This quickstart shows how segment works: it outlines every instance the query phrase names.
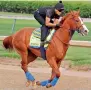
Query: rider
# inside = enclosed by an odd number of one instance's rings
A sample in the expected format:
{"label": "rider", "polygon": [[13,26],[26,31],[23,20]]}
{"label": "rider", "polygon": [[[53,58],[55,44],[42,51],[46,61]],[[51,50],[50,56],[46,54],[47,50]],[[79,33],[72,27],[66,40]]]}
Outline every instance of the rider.
{"label": "rider", "polygon": [[[45,41],[47,34],[48,36],[49,31],[48,31],[50,28],[59,27],[59,25],[60,25],[58,21],[60,17],[61,16],[63,11],[64,11],[64,6],[62,2],[63,1],[59,1],[54,7],[44,7],[40,8],[34,12],[34,18],[42,25],[41,30],[41,43],[42,43],[40,47],[41,54],[42,58],[46,59],[44,46],[43,42]],[[54,23],[53,21],[52,18],[53,19],[55,19]]]}

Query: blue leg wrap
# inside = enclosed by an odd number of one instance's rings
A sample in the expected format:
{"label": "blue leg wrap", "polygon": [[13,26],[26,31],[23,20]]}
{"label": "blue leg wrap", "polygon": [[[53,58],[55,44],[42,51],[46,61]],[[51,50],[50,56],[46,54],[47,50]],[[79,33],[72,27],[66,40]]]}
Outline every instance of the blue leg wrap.
{"label": "blue leg wrap", "polygon": [[44,80],[46,81],[42,81],[41,84],[42,86],[46,86],[49,82],[50,84],[50,80]]}
{"label": "blue leg wrap", "polygon": [[31,73],[29,72],[27,72],[25,73],[27,80],[34,81],[35,80]]}
{"label": "blue leg wrap", "polygon": [[50,84],[53,86],[55,86],[59,78],[55,77],[51,82]]}

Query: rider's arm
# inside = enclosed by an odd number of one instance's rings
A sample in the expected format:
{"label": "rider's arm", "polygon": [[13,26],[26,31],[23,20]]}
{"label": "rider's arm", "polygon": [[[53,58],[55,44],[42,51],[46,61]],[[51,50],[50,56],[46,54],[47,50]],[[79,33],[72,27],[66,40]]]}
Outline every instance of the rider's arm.
{"label": "rider's arm", "polygon": [[47,16],[45,22],[46,26],[55,27],[56,25],[56,23],[52,23],[50,22],[50,18],[48,17]]}
{"label": "rider's arm", "polygon": [[54,23],[58,24],[59,23],[59,19],[54,19]]}
{"label": "rider's arm", "polygon": [[45,22],[46,26],[53,27],[57,26],[56,25],[55,23],[51,23],[50,20],[52,16],[53,13],[51,9],[48,9],[46,12],[46,18]]}
{"label": "rider's arm", "polygon": [[54,18],[54,22],[58,24],[59,23],[61,22],[62,18],[63,17],[57,16]]}

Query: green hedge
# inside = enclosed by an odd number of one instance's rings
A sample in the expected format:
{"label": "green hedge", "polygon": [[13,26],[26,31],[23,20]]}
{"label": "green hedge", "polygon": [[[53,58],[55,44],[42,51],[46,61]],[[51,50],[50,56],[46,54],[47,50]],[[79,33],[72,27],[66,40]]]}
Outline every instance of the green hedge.
{"label": "green hedge", "polygon": [[68,1],[65,1],[64,4],[66,13],[67,12],[68,12],[72,10],[80,10],[81,17],[90,18],[91,18],[91,1],[85,1],[81,2],[83,1],[77,1],[79,2],[75,1],[71,2],[73,1],[66,2]]}
{"label": "green hedge", "polygon": [[[48,6],[53,6],[58,2],[56,1],[0,1],[0,11],[12,12],[23,13],[32,13],[37,9],[41,7]],[[66,13],[72,10],[76,10],[80,9],[81,13],[82,18],[83,17],[87,17],[85,18],[90,17],[91,17],[91,3],[90,1],[86,2],[88,1],[81,2],[79,0],[78,2],[76,1],[72,2],[73,1],[67,1],[69,2],[65,1],[63,2],[64,4]]]}
{"label": "green hedge", "polygon": [[18,12],[23,13],[31,13],[35,11],[37,9],[41,7],[48,6],[52,6],[57,2],[53,1],[54,2],[48,1],[0,1],[0,11],[14,12],[16,12],[20,13]]}

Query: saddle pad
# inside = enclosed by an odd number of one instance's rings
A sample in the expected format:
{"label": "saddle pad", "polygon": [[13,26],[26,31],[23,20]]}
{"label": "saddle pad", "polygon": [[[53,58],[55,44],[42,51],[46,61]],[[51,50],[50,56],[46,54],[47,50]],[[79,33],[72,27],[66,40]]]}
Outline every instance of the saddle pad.
{"label": "saddle pad", "polygon": [[[41,38],[41,30],[42,29],[38,28],[34,30],[30,38],[30,41],[29,46],[33,48],[40,48]],[[46,44],[44,45],[45,49],[48,47],[48,44]]]}

